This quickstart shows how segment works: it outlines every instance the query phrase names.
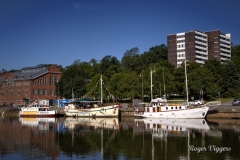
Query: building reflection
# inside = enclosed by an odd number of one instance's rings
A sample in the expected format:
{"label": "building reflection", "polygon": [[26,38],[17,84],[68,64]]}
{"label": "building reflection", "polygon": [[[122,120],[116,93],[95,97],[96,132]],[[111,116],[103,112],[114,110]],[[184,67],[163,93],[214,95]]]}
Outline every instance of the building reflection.
{"label": "building reflection", "polygon": [[17,152],[24,156],[30,156],[33,158],[45,158],[50,157],[53,159],[60,155],[60,149],[58,145],[55,141],[56,134],[54,132],[55,123],[53,120],[47,119],[25,118],[0,118],[0,129],[1,133],[0,140],[0,145],[1,155],[13,154],[13,152]]}

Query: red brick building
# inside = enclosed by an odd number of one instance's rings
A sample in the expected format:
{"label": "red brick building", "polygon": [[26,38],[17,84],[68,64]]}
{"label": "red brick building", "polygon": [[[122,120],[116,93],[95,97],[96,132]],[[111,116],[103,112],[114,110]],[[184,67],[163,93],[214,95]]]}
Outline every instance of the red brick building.
{"label": "red brick building", "polygon": [[19,105],[24,105],[28,100],[29,104],[35,100],[42,99],[47,99],[52,100],[57,98],[57,93],[55,92],[56,88],[56,83],[61,77],[61,73],[59,69],[58,69],[56,65],[52,65],[51,67],[47,68],[43,66],[24,67],[21,71],[17,72],[8,72],[4,71],[0,72],[0,105],[6,104],[7,105],[14,104],[12,103]]}

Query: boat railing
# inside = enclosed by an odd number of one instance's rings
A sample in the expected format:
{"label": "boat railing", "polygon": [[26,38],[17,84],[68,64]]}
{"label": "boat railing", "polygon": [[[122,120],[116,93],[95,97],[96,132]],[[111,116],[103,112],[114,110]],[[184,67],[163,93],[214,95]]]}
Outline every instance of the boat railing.
{"label": "boat railing", "polygon": [[221,101],[212,101],[205,104],[207,106],[214,106],[221,105]]}

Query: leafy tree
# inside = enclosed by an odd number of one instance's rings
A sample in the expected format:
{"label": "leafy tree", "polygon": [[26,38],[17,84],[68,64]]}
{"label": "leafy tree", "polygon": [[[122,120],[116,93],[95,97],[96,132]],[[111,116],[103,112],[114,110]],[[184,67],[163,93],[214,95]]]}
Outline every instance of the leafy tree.
{"label": "leafy tree", "polygon": [[149,66],[150,64],[158,62],[165,60],[167,60],[167,49],[166,45],[162,44],[163,45],[158,45],[150,48],[149,51],[147,51],[142,54],[141,55],[139,62],[142,66],[144,68]]}
{"label": "leafy tree", "polygon": [[221,90],[222,76],[222,66],[220,61],[218,60],[214,59],[212,60],[207,60],[204,65],[203,67],[209,70],[212,74],[214,78],[215,83],[219,86],[219,90]]}
{"label": "leafy tree", "polygon": [[234,62],[238,69],[239,75],[240,73],[240,45],[236,45],[232,47],[231,53],[232,55],[231,60]]}
{"label": "leafy tree", "polygon": [[138,68],[139,56],[139,50],[136,46],[135,48],[133,48],[129,50],[128,50],[125,52],[123,58],[122,56],[121,64],[124,70],[132,71],[136,70],[137,66]]}
{"label": "leafy tree", "polygon": [[[100,66],[102,74],[103,74],[109,79],[110,79],[112,75],[119,72],[120,68],[120,63],[116,57],[113,57],[109,55],[107,56],[105,56],[101,61]],[[114,65],[114,67],[110,67],[112,66]]]}
{"label": "leafy tree", "polygon": [[239,96],[240,88],[240,84],[239,73],[236,65],[231,61],[228,61],[223,64],[223,69],[222,67],[223,72],[222,77],[223,77],[222,86],[223,93],[222,96],[225,97],[237,97]]}

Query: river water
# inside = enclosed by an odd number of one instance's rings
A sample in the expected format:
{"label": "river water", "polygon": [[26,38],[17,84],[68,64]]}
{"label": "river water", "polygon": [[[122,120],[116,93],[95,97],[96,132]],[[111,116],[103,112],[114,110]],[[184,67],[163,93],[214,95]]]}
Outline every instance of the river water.
{"label": "river water", "polygon": [[66,118],[62,117],[56,118],[37,118],[1,117],[0,120],[0,159],[6,160],[11,159],[16,159],[31,160],[29,159],[58,160],[90,159],[94,160],[103,159],[117,160],[128,159],[144,159],[148,160],[167,159],[171,160],[174,159],[210,159],[240,159],[240,120],[215,120],[207,121],[199,119],[195,120],[187,119],[145,119],[123,118],[119,119],[115,118]]}

